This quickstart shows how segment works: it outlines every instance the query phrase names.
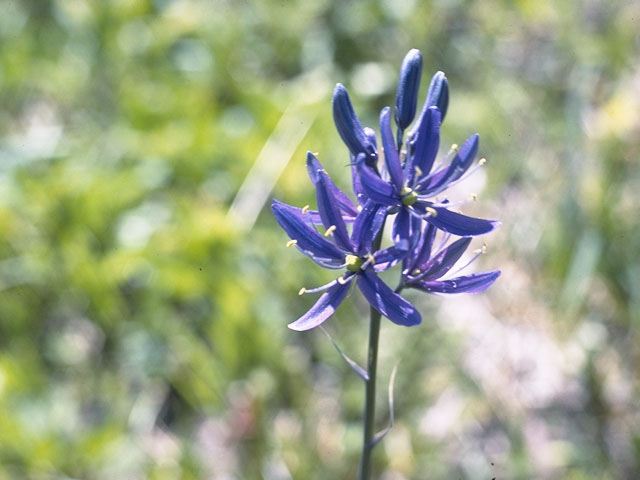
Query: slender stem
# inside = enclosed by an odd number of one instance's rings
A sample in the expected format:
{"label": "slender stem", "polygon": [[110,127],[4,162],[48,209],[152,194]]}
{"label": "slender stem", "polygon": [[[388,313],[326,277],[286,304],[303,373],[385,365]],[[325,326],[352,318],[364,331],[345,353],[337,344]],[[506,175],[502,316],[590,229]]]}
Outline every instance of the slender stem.
{"label": "slender stem", "polygon": [[[358,480],[369,480],[371,476],[371,456],[374,445],[372,441],[375,433],[375,402],[377,365],[380,325],[381,315],[372,305],[370,308],[370,323],[367,367],[368,379],[365,386],[365,407],[363,419],[363,445]],[[372,243],[372,251],[377,251],[380,247],[382,239],[382,228]]]}
{"label": "slender stem", "polygon": [[371,454],[374,446],[372,442],[375,431],[375,405],[376,377],[380,324],[381,314],[371,306],[370,311],[370,323],[369,340],[367,368],[369,379],[366,383],[365,398],[365,407],[363,423],[364,430],[363,441],[363,447],[358,480],[369,480],[371,475]]}

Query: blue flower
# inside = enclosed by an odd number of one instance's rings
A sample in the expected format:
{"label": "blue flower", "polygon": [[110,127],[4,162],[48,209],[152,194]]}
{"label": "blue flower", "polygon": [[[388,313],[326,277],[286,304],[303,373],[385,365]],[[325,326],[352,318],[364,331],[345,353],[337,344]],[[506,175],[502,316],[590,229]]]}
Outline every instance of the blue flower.
{"label": "blue flower", "polygon": [[[380,113],[380,124],[382,152],[378,151],[375,133],[371,129],[363,127],[354,110],[347,91],[340,83],[336,86],[333,98],[333,111],[335,123],[341,137],[350,150],[352,161],[353,188],[361,205],[368,199],[387,206],[390,213],[398,212],[392,233],[395,243],[405,240],[417,241],[422,218],[443,231],[460,236],[475,236],[488,233],[500,225],[497,221],[475,218],[451,211],[449,203],[433,201],[435,196],[454,185],[473,172],[472,166],[478,150],[478,135],[473,135],[459,148],[454,145],[442,164],[434,168],[440,141],[440,124],[448,107],[449,97],[448,83],[443,72],[437,72],[432,79],[424,106],[416,125],[408,134],[408,144],[406,150],[401,149],[404,131],[413,121],[422,66],[422,58],[419,51],[413,49],[405,56],[400,73],[400,79],[396,96],[395,120],[397,125],[397,137],[395,143],[391,127],[391,109],[386,106]],[[383,152],[384,165],[378,165],[378,161]],[[477,164],[485,163],[483,158]]]}
{"label": "blue flower", "polygon": [[[386,219],[386,207],[373,201],[367,201],[354,217],[351,235],[343,216],[358,210],[348,198],[337,187],[314,155],[307,154],[307,165],[311,179],[315,186],[318,211],[314,213],[306,207],[301,209],[274,200],[272,210],[278,222],[290,238],[287,246],[294,246],[320,266],[330,269],[344,269],[344,273],[335,280],[315,289],[301,289],[300,294],[324,292],[307,313],[288,326],[295,330],[308,330],[319,325],[332,315],[348,293],[351,284],[355,282],[369,303],[383,315],[395,323],[407,326],[415,325],[421,322],[421,316],[413,306],[384,283],[376,274],[386,266],[396,264],[408,251],[408,244],[397,245],[373,252],[372,246]],[[319,221],[326,230],[321,235],[314,226]]]}
{"label": "blue flower", "polygon": [[[471,237],[463,237],[451,242],[449,233],[439,234],[437,229],[432,224],[426,223],[418,244],[402,260],[402,274],[400,288],[413,288],[430,293],[439,294],[478,293],[485,291],[502,273],[498,270],[452,277],[451,271],[467,249],[471,241]],[[486,245],[480,249],[476,250],[472,259],[462,266],[457,268],[454,274],[464,269],[486,251]],[[389,268],[393,265],[385,265],[384,268]]]}
{"label": "blue flower", "polygon": [[459,148],[455,145],[443,165],[432,171],[439,145],[440,113],[436,106],[427,109],[413,138],[409,143],[404,165],[393,141],[390,122],[390,109],[387,107],[382,110],[380,117],[381,135],[388,181],[382,178],[373,167],[367,165],[363,154],[359,154],[355,161],[361,185],[366,197],[391,209],[398,212],[394,225],[393,233],[394,241],[414,238],[423,219],[443,231],[460,236],[473,236],[485,234],[493,230],[499,225],[497,221],[475,218],[451,211],[449,203],[433,201],[433,197],[465,178],[475,158],[478,147],[478,134],[472,136]]}

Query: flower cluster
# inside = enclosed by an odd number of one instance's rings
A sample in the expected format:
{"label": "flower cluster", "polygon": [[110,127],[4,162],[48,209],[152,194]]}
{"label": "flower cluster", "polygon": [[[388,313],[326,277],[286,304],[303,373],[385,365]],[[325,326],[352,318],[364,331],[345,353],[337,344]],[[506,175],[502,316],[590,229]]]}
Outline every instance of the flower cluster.
{"label": "flower cluster", "polygon": [[[299,294],[324,292],[311,309],[288,327],[297,330],[307,330],[319,325],[332,315],[355,283],[371,306],[396,324],[411,326],[421,323],[420,312],[399,294],[406,287],[437,294],[478,293],[488,288],[499,275],[499,270],[453,277],[484,251],[484,247],[464,266],[452,270],[468,248],[472,237],[488,233],[498,226],[500,222],[466,216],[451,209],[457,205],[436,196],[468,176],[485,162],[481,158],[473,169],[480,137],[473,135],[460,146],[454,145],[442,161],[436,164],[440,141],[440,127],[447,111],[449,96],[447,79],[441,71],[433,76],[422,111],[414,125],[422,66],[422,53],[414,49],[406,55],[401,67],[394,112],[396,134],[394,139],[391,123],[391,108],[385,107],[380,114],[380,150],[374,130],[362,126],[354,110],[346,88],[338,83],[333,94],[333,117],[339,133],[350,152],[352,180],[356,203],[337,187],[314,154],[307,153],[307,169],[316,192],[317,210],[294,207],[275,200],[272,209],[277,221],[290,238],[286,246],[294,246],[322,267],[343,271],[334,281],[314,289],[301,289]],[[399,285],[393,290],[379,278],[378,274],[399,264],[401,268]],[[393,218],[391,247],[380,248],[382,232],[388,218]]]}

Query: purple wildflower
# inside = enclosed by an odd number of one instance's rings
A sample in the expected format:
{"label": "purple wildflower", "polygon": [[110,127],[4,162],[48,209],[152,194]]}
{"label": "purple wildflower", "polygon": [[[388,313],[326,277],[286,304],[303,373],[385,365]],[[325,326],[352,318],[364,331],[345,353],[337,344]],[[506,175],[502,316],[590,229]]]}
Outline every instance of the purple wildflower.
{"label": "purple wildflower", "polygon": [[[486,251],[486,245],[475,251],[472,258],[452,273],[453,268],[461,258],[470,244],[472,238],[464,237],[450,242],[450,234],[439,232],[432,224],[426,223],[418,244],[402,260],[401,288],[413,288],[430,293],[442,294],[477,293],[485,291],[499,276],[501,272],[497,270],[459,276],[454,276],[459,272],[467,267]],[[393,265],[385,265],[380,267],[388,268]]]}
{"label": "purple wildflower", "polygon": [[[373,252],[372,246],[383,225],[387,215],[385,206],[369,200],[355,215],[350,236],[343,216],[358,210],[343,192],[339,190],[315,156],[309,153],[307,157],[307,165],[310,177],[316,188],[317,214],[305,207],[301,209],[276,201],[272,204],[272,210],[279,224],[291,238],[287,246],[296,246],[300,251],[322,267],[330,269],[345,269],[344,273],[335,280],[315,289],[301,289],[299,294],[324,292],[307,313],[288,326],[295,330],[307,330],[318,326],[332,315],[348,293],[351,283],[355,282],[367,300],[375,309],[395,323],[407,326],[415,325],[421,322],[421,316],[413,306],[384,283],[376,274],[381,268],[375,265],[391,265],[397,263],[408,251],[408,245],[397,245]],[[322,235],[313,227],[319,220],[326,232]]]}

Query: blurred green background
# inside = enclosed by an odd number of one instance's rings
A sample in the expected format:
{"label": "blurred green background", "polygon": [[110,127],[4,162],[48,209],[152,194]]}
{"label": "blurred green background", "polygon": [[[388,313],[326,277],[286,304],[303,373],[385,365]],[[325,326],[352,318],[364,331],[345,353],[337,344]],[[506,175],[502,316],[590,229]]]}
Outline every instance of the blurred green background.
{"label": "blurred green background", "polygon": [[[0,479],[354,479],[360,446],[363,387],[319,330],[300,334],[285,328],[311,305],[314,298],[296,296],[300,286],[312,287],[333,277],[290,248],[267,208],[272,196],[299,206],[316,202],[304,165],[305,150],[316,151],[337,183],[349,189],[348,154],[332,124],[330,97],[335,82],[345,83],[364,124],[375,126],[379,108],[393,103],[398,67],[409,48],[419,48],[425,57],[421,99],[435,70],[445,70],[451,87],[451,106],[443,130],[443,149],[478,131],[487,166],[459,189],[458,198],[477,192],[480,198],[465,211],[503,220],[502,228],[485,239],[490,248],[477,267],[503,269],[502,277],[485,295],[447,298],[407,294],[423,313],[424,324],[409,330],[384,322],[381,343],[379,422],[382,429],[388,418],[385,387],[393,364],[401,360],[396,385],[396,426],[375,452],[375,468],[382,479],[640,479],[640,201],[640,5],[637,1],[469,0],[257,1],[191,0],[0,0]],[[326,325],[346,353],[364,364],[367,333],[366,306],[358,293]]]}

